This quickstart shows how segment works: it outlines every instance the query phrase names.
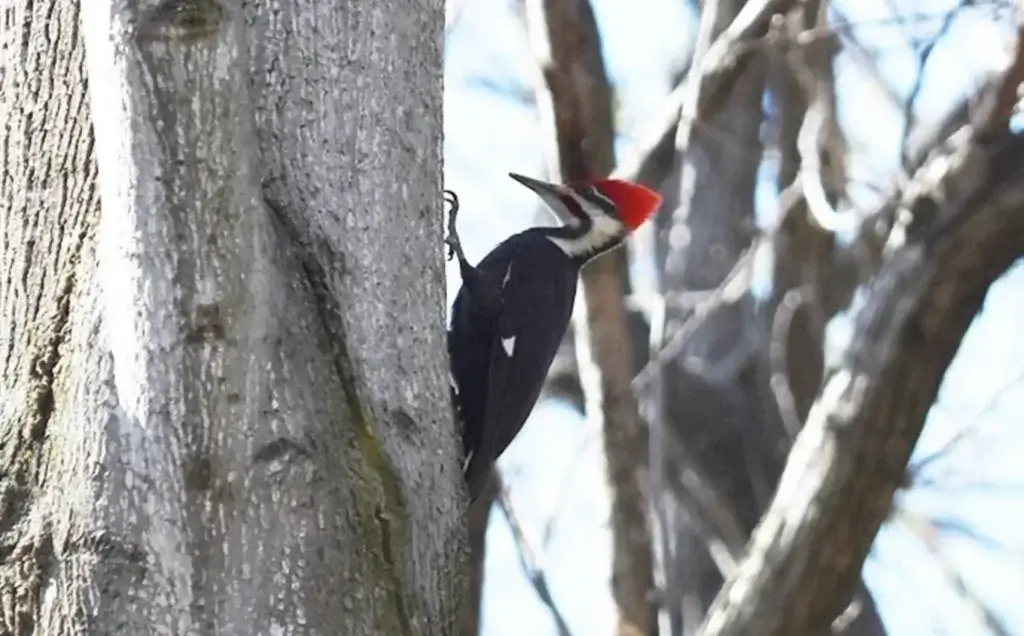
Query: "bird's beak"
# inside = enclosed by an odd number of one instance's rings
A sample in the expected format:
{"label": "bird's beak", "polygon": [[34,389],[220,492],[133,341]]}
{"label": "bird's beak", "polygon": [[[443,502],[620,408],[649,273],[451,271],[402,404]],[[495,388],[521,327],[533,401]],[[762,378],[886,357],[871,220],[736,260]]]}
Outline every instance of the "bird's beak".
{"label": "bird's beak", "polygon": [[566,205],[563,201],[563,197],[571,195],[567,187],[538,180],[514,173],[509,173],[510,177],[539,195],[556,215],[562,223],[571,224],[579,223],[579,220]]}
{"label": "bird's beak", "polygon": [[509,173],[509,176],[516,181],[532,190],[542,197],[553,196],[558,196],[564,194],[564,187],[538,180],[514,173]]}

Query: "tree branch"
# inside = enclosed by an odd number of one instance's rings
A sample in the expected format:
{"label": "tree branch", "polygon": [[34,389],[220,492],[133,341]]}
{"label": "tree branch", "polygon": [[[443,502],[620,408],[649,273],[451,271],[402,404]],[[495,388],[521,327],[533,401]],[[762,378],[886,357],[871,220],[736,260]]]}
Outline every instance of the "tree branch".
{"label": "tree branch", "polygon": [[895,516],[924,546],[935,564],[945,577],[961,602],[965,612],[975,620],[978,628],[995,636],[1011,636],[1013,632],[1006,626],[1000,616],[982,600],[951,560],[941,544],[939,537],[939,531],[930,520],[904,509],[898,509]]}
{"label": "tree branch", "polygon": [[568,625],[557,606],[551,594],[542,564],[530,545],[511,503],[508,493],[498,476],[491,480],[495,485],[497,493],[495,500],[508,522],[517,546],[521,565],[524,573],[536,592],[540,600],[550,611],[559,636],[571,636]]}
{"label": "tree branch", "polygon": [[892,494],[902,481],[906,466],[942,377],[990,284],[1024,252],[1024,138],[1005,136],[989,144],[978,143],[973,135],[963,135],[961,144],[950,153],[933,156],[914,179],[903,205],[911,215],[934,219],[929,228],[909,238],[884,264],[855,313],[855,332],[840,367],[827,380],[794,447],[772,504],[753,535],[748,557],[723,588],[709,612],[702,630],[703,636],[809,634],[825,629],[847,604],[871,542],[890,510]]}
{"label": "tree branch", "polygon": [[[797,0],[752,0],[747,2],[733,21],[709,48],[702,62],[700,80],[700,91],[694,118],[701,119],[718,108],[729,93],[734,82],[741,76],[753,47],[751,41],[764,36],[774,15],[787,12],[797,4]],[[682,113],[682,107],[687,98],[689,82],[682,82],[668,97],[656,125],[637,151],[616,169],[614,176],[656,187],[663,181],[671,166],[674,153],[676,132]]]}

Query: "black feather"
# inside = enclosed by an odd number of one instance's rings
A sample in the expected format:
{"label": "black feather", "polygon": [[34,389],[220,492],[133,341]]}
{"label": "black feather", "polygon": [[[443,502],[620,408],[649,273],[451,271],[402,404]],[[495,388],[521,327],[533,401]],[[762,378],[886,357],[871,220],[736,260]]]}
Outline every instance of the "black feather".
{"label": "black feather", "polygon": [[[464,452],[467,456],[466,477],[471,496],[474,500],[485,484],[493,463],[518,434],[540,395],[547,373],[566,331],[573,310],[579,265],[547,238],[548,228],[534,228],[511,237],[499,245],[472,270],[463,269],[463,285],[455,300],[448,340],[452,373],[456,384],[459,417],[462,421]],[[515,338],[512,356],[508,355],[502,344],[502,338]]]}

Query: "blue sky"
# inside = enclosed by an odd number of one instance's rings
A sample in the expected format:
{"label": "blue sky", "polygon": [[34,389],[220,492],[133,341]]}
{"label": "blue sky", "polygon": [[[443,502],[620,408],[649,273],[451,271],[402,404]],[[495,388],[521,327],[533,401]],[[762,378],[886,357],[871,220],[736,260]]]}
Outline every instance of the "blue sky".
{"label": "blue sky", "polygon": [[[1024,339],[1019,324],[1024,311],[1024,266],[1017,266],[993,290],[948,375],[915,454],[915,463],[927,462],[914,489],[899,496],[900,516],[882,528],[863,571],[891,636],[980,635],[990,634],[978,617],[978,610],[950,585],[952,571],[1012,633],[1024,634],[1024,506],[1024,437],[1018,419],[1024,411]],[[513,0],[450,0],[446,57],[445,135],[446,187],[457,191],[463,204],[459,219],[469,258],[475,262],[504,237],[537,222],[534,196],[505,176],[511,171],[542,176],[542,141],[530,93],[535,69]],[[574,634],[612,634],[615,612],[609,589],[610,543],[601,436],[572,410],[556,402],[543,402],[500,463],[517,514],[531,544],[542,558],[553,596]],[[848,168],[857,205],[868,205],[894,178],[902,129],[898,99],[908,94],[918,71],[918,55],[908,42],[928,38],[942,25],[941,13],[960,4],[955,0],[845,0],[831,5],[855,25],[853,32],[876,56],[884,87],[845,53],[836,62],[840,118],[851,149]],[[670,88],[670,71],[679,67],[693,41],[693,16],[683,0],[592,0],[602,34],[606,62],[619,102],[619,153],[626,153]],[[1012,34],[994,22],[990,5],[960,13],[930,56],[916,114],[921,119],[934,119],[982,74],[1001,68]],[[516,544],[501,513],[491,512],[482,616],[484,636],[556,634],[549,614],[521,573]],[[448,297],[453,298],[460,281],[452,263],[448,270]],[[760,188],[758,205],[772,209],[773,187]],[[901,23],[893,18],[894,7],[904,15],[925,16]],[[831,334],[841,339],[845,326],[840,321]]]}

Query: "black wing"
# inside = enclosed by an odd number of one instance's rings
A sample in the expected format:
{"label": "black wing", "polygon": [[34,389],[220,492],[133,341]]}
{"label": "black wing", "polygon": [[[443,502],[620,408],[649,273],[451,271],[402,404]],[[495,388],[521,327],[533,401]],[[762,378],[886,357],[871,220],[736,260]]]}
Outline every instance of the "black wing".
{"label": "black wing", "polygon": [[538,399],[551,364],[567,329],[572,314],[579,268],[556,246],[538,233],[522,242],[503,279],[502,304],[494,339],[491,344],[485,424],[479,448],[486,456],[495,458],[502,453],[517,435]]}
{"label": "black wing", "polygon": [[[451,327],[448,336],[450,367],[454,384],[453,391],[458,415],[462,425],[463,454],[468,463],[463,467],[467,477],[471,474],[485,477],[490,465],[482,453],[478,452],[486,422],[487,395],[490,385],[491,348],[494,341],[502,307],[501,293],[504,277],[521,244],[522,236],[516,235],[504,241],[487,255],[464,279],[453,305]],[[470,478],[471,487],[476,482]]]}

